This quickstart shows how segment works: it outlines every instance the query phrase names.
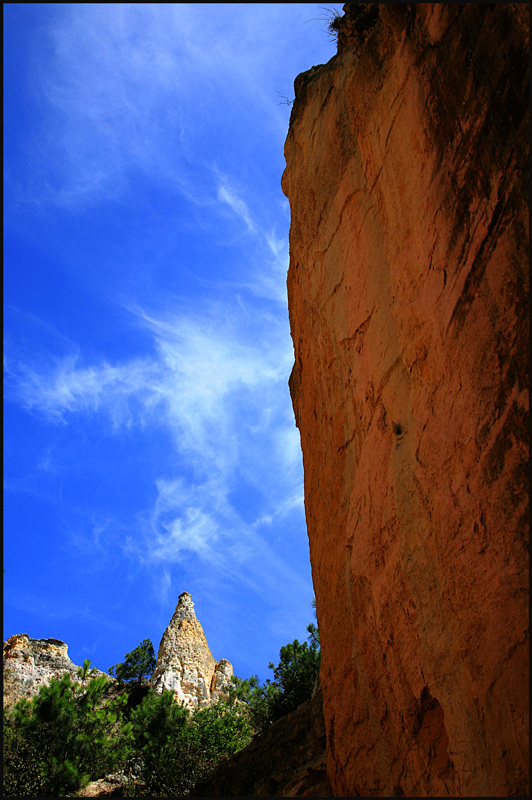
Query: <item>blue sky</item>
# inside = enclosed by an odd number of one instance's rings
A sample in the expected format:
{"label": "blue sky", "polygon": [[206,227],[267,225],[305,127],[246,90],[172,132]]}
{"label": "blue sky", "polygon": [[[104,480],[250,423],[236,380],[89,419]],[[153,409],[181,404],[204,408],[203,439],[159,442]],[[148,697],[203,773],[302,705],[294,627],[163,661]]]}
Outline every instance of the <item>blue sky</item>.
{"label": "blue sky", "polygon": [[106,671],[144,638],[151,638],[156,650],[182,591],[190,591],[215,659],[228,658],[239,676],[271,677],[267,664],[287,641],[305,638],[313,593],[304,512],[301,450],[286,383],[294,360],[285,298],[290,210],[280,186],[290,109],[276,93],[292,98],[296,74],[331,58],[335,52],[316,4],[4,4],[4,639],[15,633],[63,639],[77,665],[87,658]]}

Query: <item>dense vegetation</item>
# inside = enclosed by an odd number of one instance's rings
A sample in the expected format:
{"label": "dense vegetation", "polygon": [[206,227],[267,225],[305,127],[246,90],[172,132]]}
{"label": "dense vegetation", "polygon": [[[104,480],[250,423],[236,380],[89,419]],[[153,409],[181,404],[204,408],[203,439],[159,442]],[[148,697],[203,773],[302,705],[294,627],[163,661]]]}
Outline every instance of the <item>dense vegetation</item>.
{"label": "dense vegetation", "polygon": [[126,794],[133,796],[186,796],[198,781],[204,778],[223,757],[236,753],[251,741],[252,731],[247,715],[234,706],[222,702],[203,708],[198,708],[191,712],[174,701],[172,692],[164,692],[161,696],[152,691],[132,714],[132,722],[135,758],[139,767],[137,779],[130,784]]}
{"label": "dense vegetation", "polygon": [[270,661],[269,668],[273,670],[274,678],[261,685],[256,675],[246,679],[234,678],[230,696],[243,702],[248,708],[252,725],[256,732],[261,732],[278,719],[294,710],[303,702],[311,698],[320,663],[320,653],[319,646],[315,641],[300,643],[297,639],[281,648],[279,664],[275,667]]}
{"label": "dense vegetation", "polygon": [[93,778],[111,772],[125,761],[131,737],[131,726],[124,722],[123,710],[128,698],[124,695],[112,696],[109,691],[111,684],[105,677],[95,677],[89,674],[89,661],[79,671],[81,684],[74,682],[68,673],[44,686],[32,700],[21,699],[12,711],[4,710],[3,716],[4,780],[4,794],[8,796],[60,796],[73,792]]}
{"label": "dense vegetation", "polygon": [[175,702],[171,691],[159,695],[150,688],[135,709],[128,704],[128,689],[117,692],[116,685],[102,677],[91,677],[80,686],[67,673],[60,679],[54,679],[30,701],[20,700],[12,711],[4,710],[4,796],[48,797],[69,796],[92,780],[121,771],[130,777],[126,793],[131,796],[183,796],[225,756],[233,754],[250,742],[253,734],[247,713],[236,705],[221,703],[191,711]]}
{"label": "dense vegetation", "polygon": [[256,676],[246,680],[235,678],[227,700],[191,711],[175,702],[172,692],[157,693],[147,686],[140,690],[143,678],[153,670],[153,647],[148,639],[126,655],[125,662],[110,668],[118,682],[95,676],[87,659],[78,672],[80,682],[74,681],[68,673],[44,686],[31,701],[23,699],[11,710],[3,709],[4,795],[14,797],[47,797],[70,796],[89,782],[113,773],[123,772],[128,778],[125,794],[129,796],[184,796],[225,757],[235,753],[247,745],[254,735],[310,698],[319,668],[319,638],[316,626],[308,625],[310,644],[295,641],[281,648],[279,665],[269,664],[275,676],[262,686]]}

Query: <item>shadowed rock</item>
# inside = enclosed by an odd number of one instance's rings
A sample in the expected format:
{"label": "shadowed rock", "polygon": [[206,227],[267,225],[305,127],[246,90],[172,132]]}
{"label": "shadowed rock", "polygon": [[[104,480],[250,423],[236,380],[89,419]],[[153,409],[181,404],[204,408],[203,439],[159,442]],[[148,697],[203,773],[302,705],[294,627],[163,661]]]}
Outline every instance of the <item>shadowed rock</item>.
{"label": "shadowed rock", "polygon": [[328,797],[332,795],[327,774],[327,762],[325,732],[323,716],[321,686],[317,679],[312,699],[272,724],[266,732],[256,736],[248,746],[235,755],[222,761],[209,777],[195,788],[191,796],[200,797]]}

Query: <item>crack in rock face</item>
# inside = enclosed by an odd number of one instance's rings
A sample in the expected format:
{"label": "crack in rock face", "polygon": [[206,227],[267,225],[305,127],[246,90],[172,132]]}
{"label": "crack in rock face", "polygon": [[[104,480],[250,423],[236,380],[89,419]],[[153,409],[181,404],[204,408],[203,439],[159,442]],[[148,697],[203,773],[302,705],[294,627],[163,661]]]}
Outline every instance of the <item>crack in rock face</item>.
{"label": "crack in rock face", "polygon": [[193,602],[189,592],[183,592],[180,596],[173,616],[161,640],[156,666],[150,682],[159,694],[166,690],[173,691],[178,701],[191,708],[210,705],[226,696],[226,690],[231,681],[233,669],[229,661],[222,659],[217,663],[210,650],[202,626],[196,616]]}

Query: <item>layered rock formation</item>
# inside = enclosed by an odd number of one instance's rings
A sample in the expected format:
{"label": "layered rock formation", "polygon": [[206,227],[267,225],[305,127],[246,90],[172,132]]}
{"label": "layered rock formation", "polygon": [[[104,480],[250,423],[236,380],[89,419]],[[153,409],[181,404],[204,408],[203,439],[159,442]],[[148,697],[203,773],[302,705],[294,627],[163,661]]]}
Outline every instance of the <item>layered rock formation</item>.
{"label": "layered rock formation", "polygon": [[[68,658],[68,645],[58,639],[32,639],[25,633],[11,636],[3,645],[3,656],[4,676],[3,699],[4,705],[11,706],[23,697],[30,699],[37,693],[42,685],[48,684],[53,677],[60,678],[66,671],[74,681],[80,682],[77,673],[79,668]],[[103,672],[96,670],[94,675],[110,677]]]}
{"label": "layered rock formation", "polygon": [[213,658],[201,625],[195,614],[194,604],[189,593],[183,592],[179,597],[175,612],[161,640],[156,666],[151,678],[151,684],[160,694],[164,690],[172,690],[179,701],[188,707],[205,706],[222,698],[233,674],[232,664],[224,658],[218,662]]}
{"label": "layered rock formation", "polygon": [[303,451],[306,512],[322,649],[322,679],[330,780],[335,795],[497,796],[526,795],[528,781],[528,6],[513,4],[378,4],[378,14],[361,19],[358,4],[346,5],[336,58],[297,77],[282,186],[291,204],[289,310],[296,360],[289,384]]}
{"label": "layered rock formation", "polygon": [[311,701],[303,703],[296,710],[275,722],[263,733],[256,736],[248,746],[233,756],[222,761],[208,778],[194,789],[192,796],[201,797],[327,797],[332,796],[327,773],[327,762],[323,703],[321,687],[318,680]]}

